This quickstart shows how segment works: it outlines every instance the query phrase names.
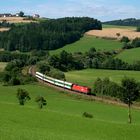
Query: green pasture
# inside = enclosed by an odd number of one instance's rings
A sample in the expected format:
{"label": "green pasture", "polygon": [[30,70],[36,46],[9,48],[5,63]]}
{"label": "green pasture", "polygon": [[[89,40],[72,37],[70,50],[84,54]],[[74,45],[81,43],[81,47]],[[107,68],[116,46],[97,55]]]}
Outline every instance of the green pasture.
{"label": "green pasture", "polygon": [[0,62],[0,72],[2,72],[6,66],[8,64],[4,62]]}
{"label": "green pasture", "polygon": [[90,86],[88,87],[93,87],[94,83],[94,82],[97,78],[101,78],[102,79],[107,77],[108,78],[112,81],[119,83],[120,83],[122,79],[126,76],[132,78],[133,78],[140,82],[140,72],[138,71],[133,71],[117,70],[108,70],[92,69],[85,69],[87,70],[76,71],[66,72],[65,74],[67,81],[69,81],[83,85]]}
{"label": "green pasture", "polygon": [[[0,86],[0,140],[140,140],[140,134],[139,132],[140,128],[140,110],[132,110],[133,117],[133,122],[131,125],[127,123],[127,108],[105,104],[93,101],[93,102],[80,99],[76,99],[76,96],[71,96],[67,93],[62,93],[48,87],[44,87],[39,85],[32,85],[16,86],[12,87],[8,86]],[[19,106],[16,97],[16,90],[19,88],[23,88],[29,91],[30,95],[32,99],[23,106]],[[35,97],[39,95],[44,96],[47,100],[47,106],[40,110],[37,105],[34,101]],[[85,118],[81,115],[86,111],[94,115],[92,119]]]}
{"label": "green pasture", "polygon": [[70,53],[71,51],[71,53],[78,52],[84,52],[89,51],[89,49],[93,47],[97,49],[98,50],[107,51],[111,50],[115,50],[119,49],[124,45],[120,42],[115,40],[110,40],[99,38],[97,38],[93,36],[84,35],[79,41],[77,41],[74,43],[67,45],[62,48],[55,50],[49,52],[52,54],[57,54],[61,52],[63,50],[64,50]]}
{"label": "green pasture", "polygon": [[136,49],[132,49],[124,50],[123,52],[116,56],[116,58],[122,59],[122,60],[131,64],[135,62],[136,61],[140,61],[140,48],[134,48]]}
{"label": "green pasture", "polygon": [[105,28],[115,28],[128,29],[136,29],[136,27],[132,26],[123,26],[115,25],[111,25],[103,24],[102,27]]}

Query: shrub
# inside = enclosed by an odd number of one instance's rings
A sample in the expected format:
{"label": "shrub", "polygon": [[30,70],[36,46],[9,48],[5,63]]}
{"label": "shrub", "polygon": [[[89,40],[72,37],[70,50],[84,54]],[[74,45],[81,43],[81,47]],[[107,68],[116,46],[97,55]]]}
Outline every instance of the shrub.
{"label": "shrub", "polygon": [[124,36],[123,36],[120,41],[123,42],[124,42],[128,43],[130,40],[128,37]]}
{"label": "shrub", "polygon": [[22,89],[18,89],[17,92],[17,97],[19,101],[20,106],[21,105],[24,105],[26,101],[26,100],[30,100],[31,99],[28,92],[26,90]]}
{"label": "shrub", "polygon": [[37,96],[35,100],[38,104],[40,109],[44,108],[42,107],[46,105],[47,105],[46,100],[43,98],[45,97],[39,96],[38,97]]}
{"label": "shrub", "polygon": [[134,48],[140,47],[140,38],[136,38],[132,41],[132,45],[134,46]]}
{"label": "shrub", "polygon": [[83,113],[83,117],[89,118],[93,118],[93,115],[89,113],[85,112]]}
{"label": "shrub", "polygon": [[9,82],[11,83],[8,83],[14,86],[15,85],[20,85],[21,84],[20,79],[19,79],[16,77],[12,77],[10,81]]}
{"label": "shrub", "polygon": [[120,37],[121,34],[120,33],[116,33],[116,36],[119,37]]}
{"label": "shrub", "polygon": [[50,73],[49,71],[49,76],[50,76],[57,79],[64,80],[65,78],[65,77],[64,73],[57,69],[51,69]]}
{"label": "shrub", "polygon": [[38,66],[41,73],[46,73],[50,72],[50,65],[49,65],[46,63],[39,63]]}
{"label": "shrub", "polygon": [[140,26],[138,26],[136,30],[138,32],[140,32]]}
{"label": "shrub", "polygon": [[123,46],[123,49],[132,49],[134,47],[130,44],[125,42]]}
{"label": "shrub", "polygon": [[99,78],[95,81],[93,91],[94,89],[94,93],[99,95],[99,94],[103,96],[104,94],[106,96],[117,97],[117,98],[121,96],[122,89],[121,86],[116,83],[111,81],[107,78],[105,78],[102,80]]}

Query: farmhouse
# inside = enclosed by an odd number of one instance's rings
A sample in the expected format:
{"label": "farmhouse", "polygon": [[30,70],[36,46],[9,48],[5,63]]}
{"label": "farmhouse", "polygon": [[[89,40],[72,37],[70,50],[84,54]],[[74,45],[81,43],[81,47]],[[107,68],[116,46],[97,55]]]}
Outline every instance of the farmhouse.
{"label": "farmhouse", "polygon": [[3,13],[5,14],[0,14],[0,17],[11,17],[13,15],[9,13]]}
{"label": "farmhouse", "polygon": [[34,13],[33,18],[39,18],[41,16],[39,14],[35,14]]}
{"label": "farmhouse", "polygon": [[16,15],[16,17],[20,17],[20,13],[16,13],[15,17]]}

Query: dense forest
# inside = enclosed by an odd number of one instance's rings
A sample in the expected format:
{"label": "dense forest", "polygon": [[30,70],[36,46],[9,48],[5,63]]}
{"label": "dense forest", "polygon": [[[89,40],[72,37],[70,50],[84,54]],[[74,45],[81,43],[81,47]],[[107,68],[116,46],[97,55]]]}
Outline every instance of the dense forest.
{"label": "dense forest", "polygon": [[89,30],[93,29],[97,29],[101,30],[102,26],[101,22],[95,19],[86,17],[81,18],[75,17],[71,17],[73,18],[68,18],[52,19],[40,22],[41,23],[32,23],[19,26],[13,26],[9,31],[0,33],[0,48],[4,48],[6,50],[11,51],[18,50],[22,52],[27,52],[33,50],[52,50],[60,48],[67,44],[72,43],[80,39],[83,34],[84,33]]}
{"label": "dense forest", "polygon": [[123,19],[111,21],[104,22],[104,24],[114,25],[127,26],[140,26],[140,19],[130,18],[126,19],[121,20]]}

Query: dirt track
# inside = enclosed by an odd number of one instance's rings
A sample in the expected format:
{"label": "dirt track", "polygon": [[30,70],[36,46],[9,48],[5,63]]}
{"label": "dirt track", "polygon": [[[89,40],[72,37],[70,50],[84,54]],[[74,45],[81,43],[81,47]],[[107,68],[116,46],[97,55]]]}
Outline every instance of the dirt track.
{"label": "dirt track", "polygon": [[[129,39],[133,39],[137,37],[140,37],[140,32],[137,32],[133,29],[128,29],[114,28],[106,28],[102,30],[93,30],[89,31],[85,34],[90,35],[91,35],[99,37],[103,37],[114,38],[119,39],[123,36],[127,36]],[[115,34],[120,33],[120,36],[119,37]]]}

